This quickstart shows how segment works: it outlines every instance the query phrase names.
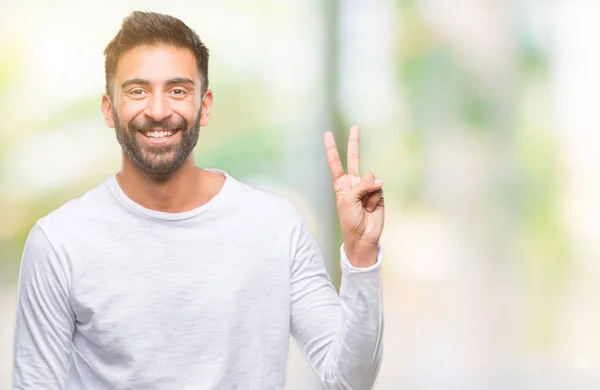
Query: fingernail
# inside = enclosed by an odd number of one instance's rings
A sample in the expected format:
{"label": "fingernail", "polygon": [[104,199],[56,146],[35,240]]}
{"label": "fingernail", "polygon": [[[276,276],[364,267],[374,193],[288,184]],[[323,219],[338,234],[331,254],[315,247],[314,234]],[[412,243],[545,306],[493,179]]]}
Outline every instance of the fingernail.
{"label": "fingernail", "polygon": [[367,212],[371,212],[374,210],[370,207],[367,207],[366,210]]}
{"label": "fingernail", "polygon": [[382,180],[374,180],[374,185],[378,186],[383,185],[384,181]]}

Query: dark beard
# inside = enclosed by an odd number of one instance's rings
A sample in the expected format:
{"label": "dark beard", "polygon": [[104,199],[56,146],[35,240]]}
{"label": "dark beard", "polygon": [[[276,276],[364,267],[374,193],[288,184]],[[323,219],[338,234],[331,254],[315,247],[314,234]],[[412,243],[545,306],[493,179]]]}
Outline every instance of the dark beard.
{"label": "dark beard", "polygon": [[[180,168],[192,152],[198,141],[199,135],[201,113],[200,109],[192,128],[188,128],[188,123],[182,116],[175,120],[166,120],[158,121],[148,118],[143,122],[137,124],[133,118],[127,125],[127,129],[122,129],[120,119],[114,108],[112,112],[115,122],[115,129],[116,137],[123,151],[136,168],[145,174],[152,176],[167,176]],[[141,144],[137,138],[137,133],[152,129],[158,129],[176,131],[181,133],[180,142],[176,144],[164,145],[153,145]]]}

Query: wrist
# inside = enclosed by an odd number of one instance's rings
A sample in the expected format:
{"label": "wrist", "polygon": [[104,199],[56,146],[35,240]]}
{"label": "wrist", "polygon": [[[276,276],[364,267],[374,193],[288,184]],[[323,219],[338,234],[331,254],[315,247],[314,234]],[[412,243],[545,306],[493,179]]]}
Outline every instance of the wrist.
{"label": "wrist", "polygon": [[378,243],[370,243],[346,241],[344,243],[344,250],[346,255],[352,266],[359,268],[366,268],[375,265],[377,261]]}

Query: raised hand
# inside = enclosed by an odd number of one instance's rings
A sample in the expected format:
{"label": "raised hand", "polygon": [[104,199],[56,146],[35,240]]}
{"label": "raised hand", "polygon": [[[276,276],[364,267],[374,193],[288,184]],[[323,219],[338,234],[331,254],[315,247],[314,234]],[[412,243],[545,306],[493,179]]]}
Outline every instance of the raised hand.
{"label": "raised hand", "polygon": [[366,267],[372,265],[376,262],[376,250],[382,231],[384,223],[384,201],[382,189],[383,180],[375,180],[375,176],[371,172],[364,174],[361,179],[359,172],[359,135],[360,131],[358,126],[352,126],[350,130],[347,153],[348,158],[347,163],[348,174],[344,173],[333,135],[329,130],[324,136],[325,147],[329,166],[332,176],[336,199],[336,204],[342,232],[344,239],[344,245],[346,253],[352,264],[357,267]]}

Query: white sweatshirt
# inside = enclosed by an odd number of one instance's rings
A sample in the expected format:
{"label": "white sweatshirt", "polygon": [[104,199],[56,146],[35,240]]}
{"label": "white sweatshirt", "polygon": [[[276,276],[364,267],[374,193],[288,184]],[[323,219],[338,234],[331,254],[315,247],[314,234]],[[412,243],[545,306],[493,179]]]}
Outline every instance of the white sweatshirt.
{"label": "white sweatshirt", "polygon": [[227,177],[223,188],[212,200],[196,209],[180,213],[157,212],[138,205],[123,193],[114,175],[79,198],[73,200],[39,220],[28,235],[20,270],[14,346],[14,389],[178,389],[283,389],[290,333],[328,389],[371,389],[378,373],[382,351],[381,250],[374,266],[362,269],[352,267],[341,247],[342,284],[339,297],[329,280],[319,248],[301,211],[283,196],[249,187],[220,170],[211,170]]}

